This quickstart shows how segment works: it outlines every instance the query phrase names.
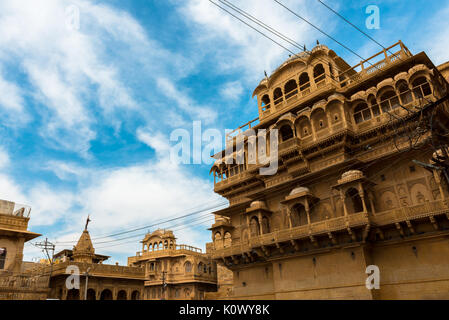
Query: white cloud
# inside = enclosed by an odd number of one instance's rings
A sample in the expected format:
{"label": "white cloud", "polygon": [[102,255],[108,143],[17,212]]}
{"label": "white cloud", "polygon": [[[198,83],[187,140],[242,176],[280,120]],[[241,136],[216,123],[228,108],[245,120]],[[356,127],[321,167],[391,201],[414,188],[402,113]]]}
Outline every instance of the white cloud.
{"label": "white cloud", "polygon": [[229,82],[224,84],[220,91],[221,96],[229,100],[234,101],[239,99],[243,92],[243,87],[240,81],[232,81],[234,82]]}
{"label": "white cloud", "polygon": [[9,155],[7,152],[4,148],[0,146],[0,170],[6,167],[10,164],[10,160]]}
{"label": "white cloud", "polygon": [[[289,53],[249,27],[237,20],[208,1],[198,0],[187,0],[179,8],[180,12],[191,25],[195,32],[193,38],[197,40],[203,51],[213,51],[218,69],[222,72],[241,70],[249,80],[256,81],[262,79],[264,70],[271,72],[284,60],[288,58]],[[246,0],[244,1],[232,1],[234,4],[285,35],[301,44],[307,44],[314,43],[316,39],[316,32],[299,19],[271,0]],[[291,0],[282,2],[287,6],[307,17],[313,22],[318,24],[322,22],[309,8],[304,0],[298,1]],[[262,32],[267,33],[263,28],[257,26]],[[300,51],[289,46],[293,52]]]}
{"label": "white cloud", "polygon": [[23,106],[24,102],[20,92],[20,88],[13,83],[9,82],[4,79],[0,76],[0,107],[2,107],[8,111],[13,112],[23,112]]}
{"label": "white cloud", "polygon": [[[90,141],[96,138],[95,126],[100,117],[108,118],[108,123],[120,128],[121,118],[113,115],[119,110],[139,110],[132,92],[125,83],[127,67],[135,67],[139,63],[153,70],[154,59],[158,58],[159,62],[168,61],[174,57],[149,38],[138,22],[127,13],[104,5],[98,5],[88,1],[48,0],[43,1],[21,0],[0,2],[0,69],[3,64],[15,65],[23,71],[29,84],[29,95],[42,105],[35,108],[43,120],[43,127],[37,129],[41,136],[49,141],[54,148],[61,148],[74,151],[86,156],[90,147]],[[0,77],[0,107],[24,114],[22,92],[18,88],[18,84],[6,81]],[[67,28],[65,9],[72,4],[80,9],[80,30]],[[179,69],[181,73],[189,68],[186,62],[185,67]],[[136,58],[131,61],[123,56]],[[181,63],[183,59],[172,59]]]}
{"label": "white cloud", "polygon": [[32,206],[32,218],[30,221],[30,227],[37,226],[49,226],[53,225],[58,221],[63,220],[67,214],[74,204],[75,199],[75,195],[69,192],[60,190],[56,190],[45,184],[38,184],[30,191],[27,197],[28,198],[27,203]]}
{"label": "white cloud", "polygon": [[423,40],[422,47],[427,53],[436,65],[438,65],[448,61],[449,59],[449,43],[447,40],[447,36],[449,33],[449,22],[447,18],[449,14],[449,6],[445,7],[440,10],[436,11],[435,15],[429,19],[429,23],[425,27],[428,31],[421,34],[426,34],[426,36]]}
{"label": "white cloud", "polygon": [[[204,120],[208,124],[214,122],[218,114],[212,109],[210,107],[199,105],[188,95],[184,92],[178,89],[172,81],[167,78],[157,78],[157,84],[162,93],[169,99],[175,102],[177,107],[181,110],[188,113],[193,120]],[[170,106],[166,106],[168,110]]]}

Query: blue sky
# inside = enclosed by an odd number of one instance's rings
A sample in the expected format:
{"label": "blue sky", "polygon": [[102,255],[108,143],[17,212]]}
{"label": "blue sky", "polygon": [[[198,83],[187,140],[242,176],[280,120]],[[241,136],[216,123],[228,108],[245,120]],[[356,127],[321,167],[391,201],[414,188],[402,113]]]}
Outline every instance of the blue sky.
{"label": "blue sky", "polygon": [[[210,165],[178,165],[168,161],[169,134],[178,127],[192,131],[192,121],[201,121],[203,130],[233,128],[257,117],[256,101],[250,97],[265,71],[269,73],[288,57],[287,52],[215,7],[207,0],[154,1],[132,0],[90,1],[62,0],[22,1],[0,1],[0,197],[32,206],[31,230],[42,234],[58,244],[57,249],[70,248],[79,236],[87,214],[92,214],[91,233],[94,238],[153,223],[157,220],[186,213],[195,209],[222,203],[222,199],[213,193],[213,183],[209,173]],[[392,44],[401,39],[413,53],[426,51],[436,65],[449,60],[447,36],[449,32],[449,3],[445,1],[330,1],[326,2],[385,46]],[[235,0],[231,2],[311,49],[317,40],[331,48],[351,64],[356,64],[361,60],[313,29],[271,0]],[[315,0],[289,1],[283,2],[364,57],[375,54],[380,48],[339,19]],[[98,239],[97,252],[113,255],[112,262],[126,263],[126,258],[140,249],[139,238],[107,243],[123,236]],[[203,247],[210,238],[208,227],[210,220],[194,226],[185,225],[176,232],[180,242]],[[377,5],[380,10],[380,30],[368,30],[365,26],[367,5]],[[67,27],[67,7],[80,10],[80,29]],[[27,244],[25,251],[26,260],[42,256],[41,252]],[[145,230],[125,236],[140,235]]]}

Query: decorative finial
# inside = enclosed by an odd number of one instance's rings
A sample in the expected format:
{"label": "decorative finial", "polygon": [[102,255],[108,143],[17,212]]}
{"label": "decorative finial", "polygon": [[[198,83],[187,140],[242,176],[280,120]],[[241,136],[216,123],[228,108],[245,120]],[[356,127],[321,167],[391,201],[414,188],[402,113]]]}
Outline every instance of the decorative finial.
{"label": "decorative finial", "polygon": [[88,217],[86,221],[85,230],[87,230],[88,224],[91,220],[90,219],[90,215],[88,215]]}

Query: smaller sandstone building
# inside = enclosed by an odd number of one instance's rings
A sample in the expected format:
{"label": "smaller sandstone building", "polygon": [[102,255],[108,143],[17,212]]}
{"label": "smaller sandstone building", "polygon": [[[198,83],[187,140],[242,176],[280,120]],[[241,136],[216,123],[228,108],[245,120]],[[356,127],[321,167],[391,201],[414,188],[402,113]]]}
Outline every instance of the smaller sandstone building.
{"label": "smaller sandstone building", "polygon": [[173,300],[191,300],[189,299],[201,300],[205,298],[205,293],[217,291],[217,266],[201,249],[186,245],[177,245],[175,236],[172,231],[166,230],[157,230],[152,233],[147,234],[142,241],[142,252],[137,252],[136,256],[128,258],[128,265],[131,267],[138,267],[145,271],[144,293],[145,299],[156,300],[160,299]]}
{"label": "smaller sandstone building", "polygon": [[46,298],[48,285],[48,278],[38,276],[25,272],[27,265],[23,263],[23,249],[25,243],[40,236],[39,234],[28,231],[28,224],[30,217],[31,208],[27,206],[18,204],[10,201],[0,200],[0,300],[21,300],[30,299],[37,300]]}
{"label": "smaller sandstone building", "polygon": [[[64,250],[56,254],[54,258],[60,261],[62,261],[52,266],[45,266],[45,273],[51,273],[51,278],[50,285],[51,289],[50,293],[50,297],[54,299],[67,300],[138,300],[142,299],[144,278],[145,274],[143,268],[104,264],[102,263],[109,258],[108,256],[96,254],[86,225],[86,226],[76,246],[71,250]],[[80,284],[79,289],[72,288],[68,288],[66,282],[67,278],[74,273],[80,274]],[[86,286],[86,276],[87,278],[87,289]]]}

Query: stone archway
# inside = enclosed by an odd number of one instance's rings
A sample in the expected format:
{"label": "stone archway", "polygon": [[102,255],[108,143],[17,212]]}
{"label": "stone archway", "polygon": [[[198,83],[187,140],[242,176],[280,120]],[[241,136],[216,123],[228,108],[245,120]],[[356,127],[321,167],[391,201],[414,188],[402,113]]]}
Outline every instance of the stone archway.
{"label": "stone archway", "polygon": [[131,296],[131,300],[140,300],[140,292],[136,290],[132,292]]}
{"label": "stone archway", "polygon": [[108,289],[104,289],[101,293],[100,300],[113,300],[113,298],[112,291]]}
{"label": "stone archway", "polygon": [[125,290],[120,290],[117,295],[117,300],[127,300],[127,294]]}
{"label": "stone archway", "polygon": [[67,295],[66,301],[67,300],[80,300],[80,293],[78,289],[70,289],[72,290],[68,290]]}
{"label": "stone archway", "polygon": [[90,289],[87,290],[87,300],[96,300],[96,292],[95,290],[90,288]]}

